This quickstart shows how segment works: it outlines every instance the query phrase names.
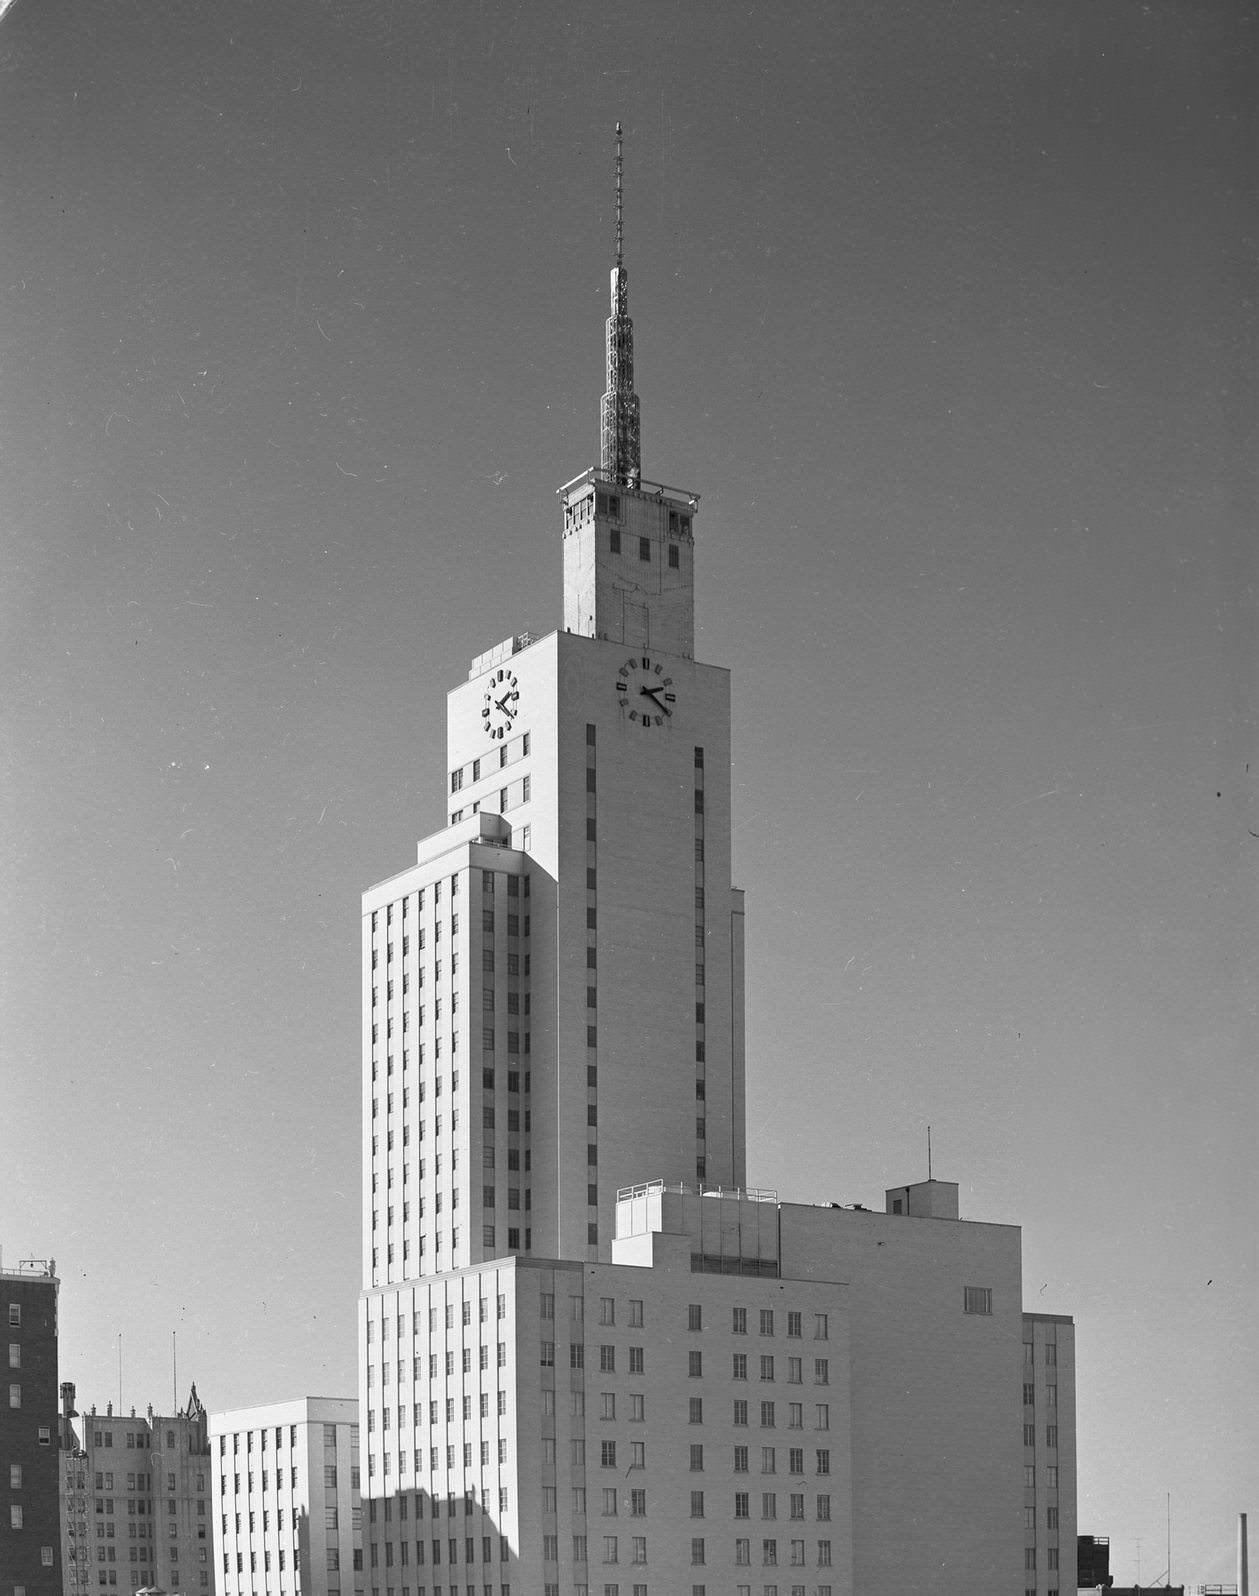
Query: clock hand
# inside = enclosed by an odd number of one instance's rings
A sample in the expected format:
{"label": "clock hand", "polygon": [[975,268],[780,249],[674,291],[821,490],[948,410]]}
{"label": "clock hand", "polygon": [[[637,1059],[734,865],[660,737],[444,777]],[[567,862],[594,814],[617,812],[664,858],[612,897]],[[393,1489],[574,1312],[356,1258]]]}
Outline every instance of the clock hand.
{"label": "clock hand", "polygon": [[510,716],[513,712],[507,707],[511,696],[510,694],[505,694],[503,698],[495,701],[497,707],[501,710],[503,714]]}
{"label": "clock hand", "polygon": [[640,694],[651,698],[657,708],[662,708],[658,695],[663,689],[650,687],[643,685],[640,689]]}

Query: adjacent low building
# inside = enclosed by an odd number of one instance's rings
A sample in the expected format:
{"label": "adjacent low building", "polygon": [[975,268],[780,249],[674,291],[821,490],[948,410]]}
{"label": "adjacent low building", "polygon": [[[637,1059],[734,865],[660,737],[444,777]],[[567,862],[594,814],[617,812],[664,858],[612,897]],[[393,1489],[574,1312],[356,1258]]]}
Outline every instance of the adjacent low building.
{"label": "adjacent low building", "polygon": [[158,1415],[150,1404],[144,1414],[115,1412],[112,1403],[78,1416],[74,1411],[75,1387],[62,1386],[61,1541],[64,1571],[64,1596],[90,1596],[152,1588],[201,1596],[214,1596],[216,1589],[212,1547],[208,1416],[193,1384],[185,1407],[174,1415]]}
{"label": "adjacent low building", "polygon": [[1021,1561],[1028,1593],[1073,1589],[1058,1585],[1059,1545],[1075,1550],[1073,1390],[1054,1394],[1058,1434],[1029,1448],[1015,1421],[1030,1369],[1041,1397],[1071,1368],[1069,1324],[1022,1314],[1018,1228],[959,1220],[956,1185],[936,1180],[887,1193],[885,1212],[781,1203],[769,1192],[709,1192],[654,1183],[620,1193],[612,1263],[513,1258],[365,1294],[361,1332],[367,1350],[368,1585],[385,1596],[435,1596],[440,1589],[661,1596],[689,1574],[690,1591],[745,1596],[845,1596],[870,1591],[1001,1591]]}
{"label": "adjacent low building", "polygon": [[214,1533],[220,1591],[229,1596],[363,1596],[360,1522],[358,1404],[354,1399],[309,1397],[212,1415],[209,1426],[213,1473]]}
{"label": "adjacent low building", "polygon": [[0,1521],[0,1591],[5,1596],[61,1596],[57,1431],[58,1419],[58,1281],[53,1260],[20,1261],[16,1269],[0,1269],[0,1306],[7,1347],[5,1391],[0,1405],[0,1486],[8,1495]]}

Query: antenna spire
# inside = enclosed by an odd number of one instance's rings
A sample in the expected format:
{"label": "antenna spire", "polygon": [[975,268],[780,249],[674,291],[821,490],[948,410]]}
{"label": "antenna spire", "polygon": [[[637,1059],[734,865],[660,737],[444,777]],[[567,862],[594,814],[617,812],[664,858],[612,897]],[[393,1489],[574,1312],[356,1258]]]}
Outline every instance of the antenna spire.
{"label": "antenna spire", "polygon": [[615,188],[616,261],[616,265],[618,269],[623,267],[623,155],[622,151],[623,135],[619,121],[616,125]]}
{"label": "antenna spire", "polygon": [[628,309],[627,275],[623,262],[623,182],[622,127],[616,123],[615,186],[615,264],[611,273],[611,314],[606,323],[606,388],[601,407],[601,474],[625,486],[636,487],[641,479],[641,443],[639,401],[634,389],[633,358],[633,331]]}

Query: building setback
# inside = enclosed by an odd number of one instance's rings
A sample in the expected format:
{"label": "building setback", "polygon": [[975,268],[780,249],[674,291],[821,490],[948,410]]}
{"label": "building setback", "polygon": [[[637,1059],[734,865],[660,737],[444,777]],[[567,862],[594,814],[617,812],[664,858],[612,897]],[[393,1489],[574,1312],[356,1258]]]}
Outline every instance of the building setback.
{"label": "building setback", "polygon": [[57,1434],[58,1414],[58,1281],[53,1261],[27,1260],[15,1270],[0,1270],[0,1300],[7,1340],[6,1391],[0,1406],[0,1462],[7,1499],[0,1525],[0,1591],[5,1596],[61,1596]]}
{"label": "building setback", "polygon": [[222,1596],[346,1596],[363,1588],[360,1524],[358,1406],[353,1399],[310,1397],[212,1415],[210,1421],[216,1554]]}
{"label": "building setback", "polygon": [[101,1414],[94,1406],[83,1416],[73,1414],[74,1385],[62,1386],[61,1533],[65,1596],[156,1587],[166,1591],[212,1596],[216,1589],[212,1547],[208,1417],[193,1385],[185,1408],[169,1417],[156,1414],[151,1404],[144,1415],[114,1413],[112,1402]]}
{"label": "building setback", "polygon": [[560,489],[565,629],[540,638],[523,632],[480,654],[447,701],[448,825],[419,844],[417,864],[363,894],[363,1254],[359,1401],[364,1423],[366,1588],[383,1596],[937,1596],[967,1592],[1061,1596],[1059,1547],[1074,1578],[1074,1393],[1070,1320],[1023,1315],[1018,1229],[961,1220],[955,1184],[932,1179],[887,1191],[882,1212],[791,1204],[746,1185],[742,893],[732,884],[729,673],[694,660],[694,543],[698,495],[644,479],[619,209],[613,273],[600,463]]}

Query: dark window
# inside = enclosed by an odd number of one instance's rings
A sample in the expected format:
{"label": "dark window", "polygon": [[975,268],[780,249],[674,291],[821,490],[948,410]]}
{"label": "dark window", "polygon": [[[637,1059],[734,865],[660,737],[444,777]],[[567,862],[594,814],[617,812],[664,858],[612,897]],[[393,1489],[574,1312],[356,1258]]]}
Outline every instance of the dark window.
{"label": "dark window", "polygon": [[650,540],[645,537],[639,537],[639,555],[640,561],[650,561]]}

